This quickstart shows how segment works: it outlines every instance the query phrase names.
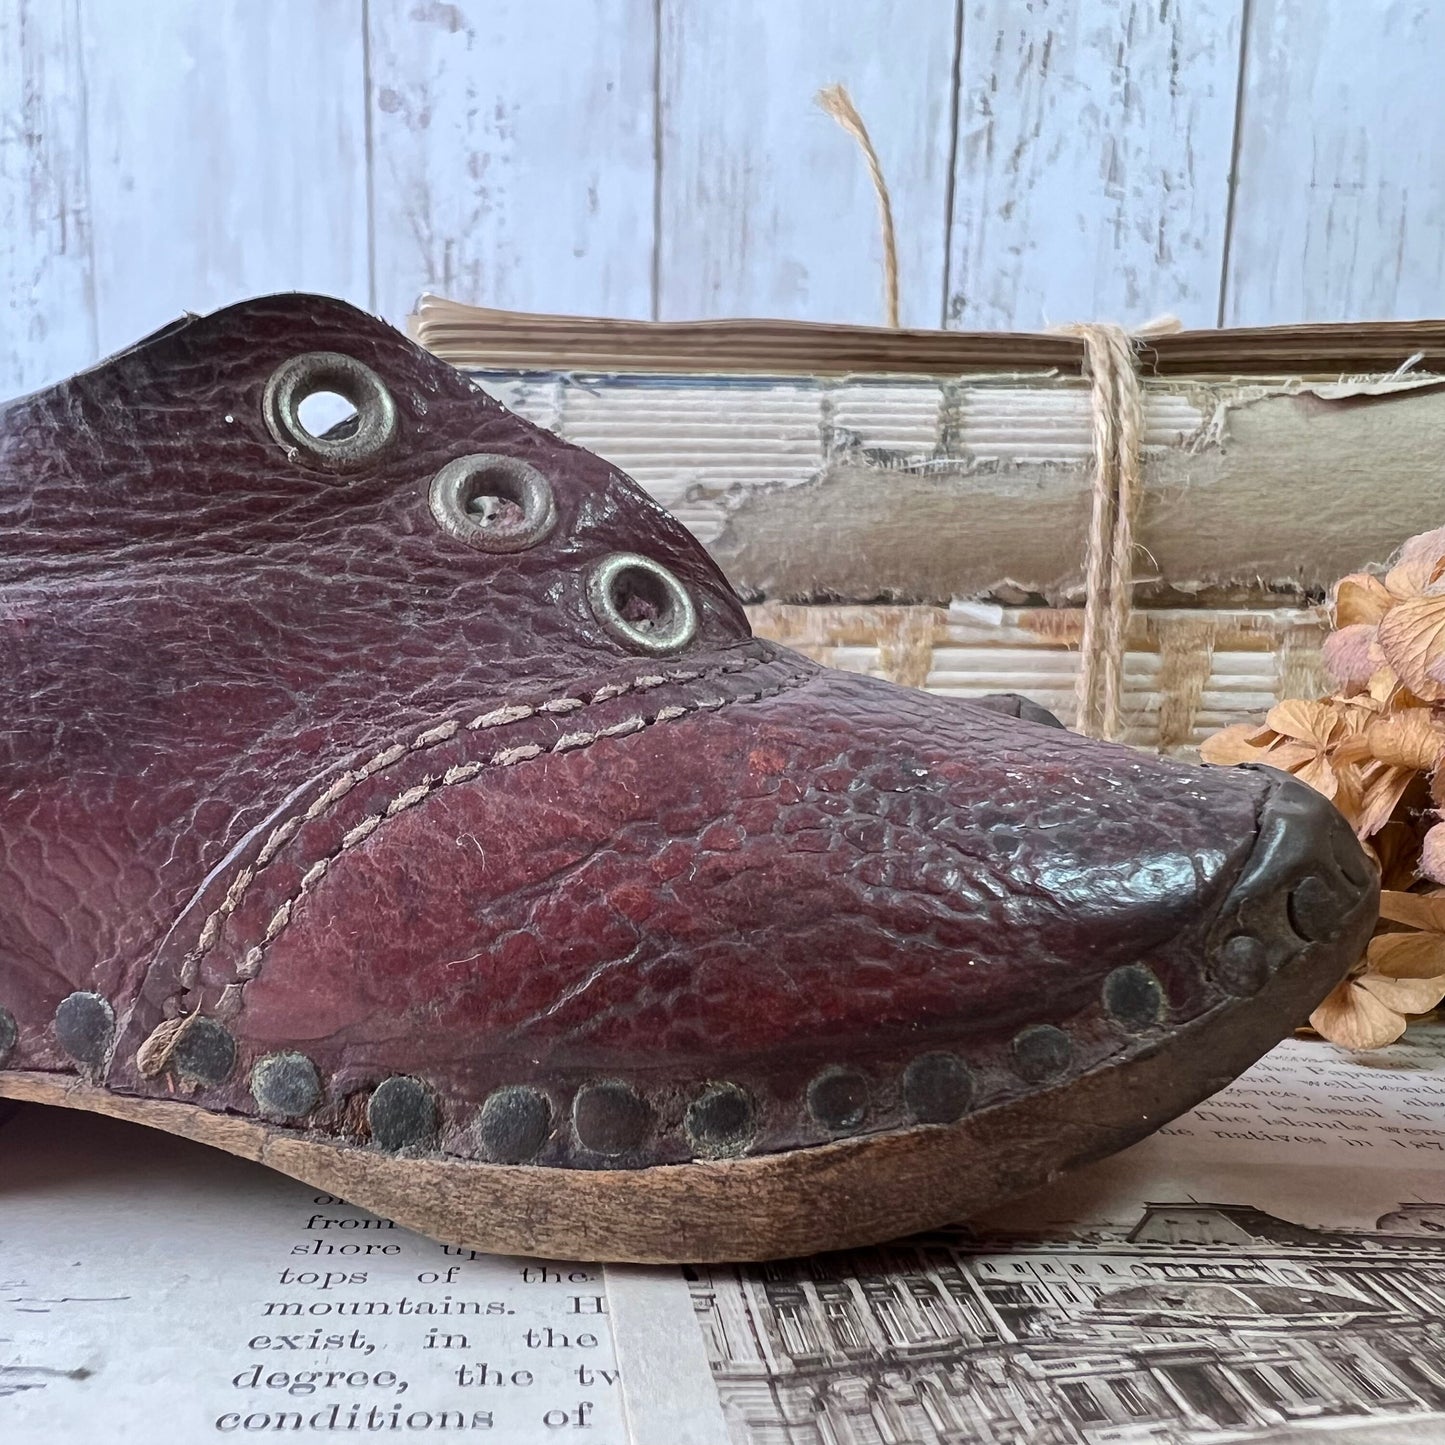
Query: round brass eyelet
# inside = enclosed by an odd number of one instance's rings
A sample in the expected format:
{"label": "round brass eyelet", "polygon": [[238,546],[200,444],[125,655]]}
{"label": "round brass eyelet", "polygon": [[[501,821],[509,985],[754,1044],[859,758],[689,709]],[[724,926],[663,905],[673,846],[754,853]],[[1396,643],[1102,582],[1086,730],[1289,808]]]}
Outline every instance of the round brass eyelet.
{"label": "round brass eyelet", "polygon": [[547,478],[531,464],[509,455],[473,454],[450,461],[436,474],[429,489],[429,507],[440,528],[449,535],[485,552],[514,553],[528,549],[543,541],[555,525],[557,514],[553,491]]}
{"label": "round brass eyelet", "polygon": [[697,630],[697,614],[689,593],[671,571],[649,558],[633,553],[616,553],[605,558],[594,567],[587,580],[587,595],[592,611],[605,631],[628,647],[649,654],[673,653],[690,643]]}
{"label": "round brass eyelet", "polygon": [[[396,435],[397,419],[394,399],[376,372],[356,359],[338,352],[308,352],[291,358],[277,367],[267,382],[262,401],[263,414],[270,434],[300,462],[327,470],[342,472],[359,469],[390,445]],[[355,407],[356,416],[349,430],[325,436],[314,435],[302,422],[298,410],[307,398],[326,390],[338,393]]]}

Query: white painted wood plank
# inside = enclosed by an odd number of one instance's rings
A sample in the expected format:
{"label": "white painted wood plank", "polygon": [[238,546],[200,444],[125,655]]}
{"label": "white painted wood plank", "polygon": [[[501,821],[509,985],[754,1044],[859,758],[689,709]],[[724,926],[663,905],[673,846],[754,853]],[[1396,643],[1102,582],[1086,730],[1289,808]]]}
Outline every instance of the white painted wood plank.
{"label": "white painted wood plank", "polygon": [[650,315],[655,156],[653,123],[654,21],[652,0],[594,0],[581,6],[561,0],[372,0],[370,11],[375,241],[378,302],[383,313],[399,321],[425,288],[465,301],[524,310],[641,317]]}
{"label": "white painted wood plank", "polygon": [[1321,4],[1316,0],[1254,0],[1248,40],[1235,220],[1227,285],[1226,321],[1246,325],[1350,319],[1439,316],[1445,306],[1445,108],[1441,101],[1441,70],[1445,55],[1445,7],[1431,0],[1373,0],[1367,4]]}
{"label": "white painted wood plank", "polygon": [[659,315],[665,319],[741,315],[878,323],[884,322],[880,235],[873,190],[856,143],[813,104],[820,86],[845,83],[867,125],[889,183],[898,233],[902,324],[933,327],[940,324],[955,20],[954,0],[855,0],[841,6],[834,0],[727,0],[661,0],[660,104],[663,124],[659,243]]}
{"label": "white painted wood plank", "polygon": [[90,231],[84,137],[85,101],[75,0],[0,0],[0,399],[14,396],[66,375],[91,359],[95,350]]}
{"label": "white painted wood plank", "polygon": [[1024,7],[1013,0],[967,0],[963,28],[948,325],[969,329],[1035,329],[1074,320],[1136,322],[1171,311],[1192,327],[1217,324],[1237,86],[1242,0],[1038,0]]}
{"label": "white painted wood plank", "polygon": [[246,0],[146,0],[82,0],[88,96],[89,160],[96,259],[98,338],[102,352],[124,345],[187,310],[205,311],[252,295],[281,290],[317,290],[367,304],[364,71],[360,8],[349,0],[310,0],[304,5],[258,5]]}

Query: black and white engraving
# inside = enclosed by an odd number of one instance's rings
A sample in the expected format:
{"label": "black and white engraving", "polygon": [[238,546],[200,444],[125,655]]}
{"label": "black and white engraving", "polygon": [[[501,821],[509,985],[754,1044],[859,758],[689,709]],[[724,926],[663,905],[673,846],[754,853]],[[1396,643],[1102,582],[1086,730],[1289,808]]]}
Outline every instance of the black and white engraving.
{"label": "black and white engraving", "polygon": [[1198,1445],[1227,1441],[1347,1441],[1382,1445],[1445,1440],[1445,1204],[1404,1204],[1367,1231],[1320,1231],[1241,1204],[1146,1204],[1132,1228],[1049,1238],[974,1238],[959,1230],[879,1249],[778,1264],[689,1270],[689,1284],[731,1437],[736,1445]]}

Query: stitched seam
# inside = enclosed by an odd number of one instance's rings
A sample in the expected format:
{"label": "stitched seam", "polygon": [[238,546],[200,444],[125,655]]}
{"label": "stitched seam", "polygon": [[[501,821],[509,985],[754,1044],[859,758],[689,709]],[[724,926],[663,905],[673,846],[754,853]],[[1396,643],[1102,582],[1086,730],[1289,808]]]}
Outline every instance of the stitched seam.
{"label": "stitched seam", "polygon": [[302,811],[277,824],[253,860],[238,870],[222,901],[205,919],[195,945],[183,961],[179,981],[184,989],[194,987],[202,959],[216,945],[227,920],[237,910],[258,875],[294,839],[304,825],[324,815],[361,783],[413,754],[451,740],[462,730],[483,731],[535,718],[570,713],[627,695],[750,670],[764,664],[762,658],[749,657],[703,669],[677,669],[664,673],[642,674],[624,683],[604,684],[586,697],[563,694],[532,705],[507,705],[476,715],[466,722],[454,717],[430,724],[409,741],[391,744],[354,769],[341,773]]}
{"label": "stitched seam", "polygon": [[261,942],[248,950],[236,972],[236,978],[243,984],[259,975],[266,949],[290,922],[296,907],[336,860],[371,837],[384,822],[417,805],[447,786],[470,781],[489,768],[513,766],[536,758],[585,748],[604,738],[628,736],[655,724],[668,722],[697,712],[714,711],[736,704],[754,702],[805,683],[812,673],[790,673],[772,685],[741,694],[697,699],[686,705],[668,705],[650,715],[638,714],[600,729],[562,734],[548,745],[532,744],[500,749],[488,758],[456,765],[441,774],[428,775],[422,782],[391,798],[378,812],[370,814],[346,833],[337,849],[312,863],[294,891],[274,912],[265,929]]}
{"label": "stitched seam", "polygon": [[483,731],[542,716],[571,713],[621,696],[743,671],[762,665],[762,659],[749,657],[719,664],[711,669],[685,669],[641,675],[625,683],[605,684],[586,698],[564,694],[535,705],[507,705],[478,715],[465,723],[454,717],[429,725],[406,743],[393,743],[356,768],[341,773],[303,812],[294,814],[275,827],[252,862],[238,871],[221,903],[205,919],[195,945],[183,963],[180,981],[185,989],[194,986],[201,961],[219,939],[227,919],[237,910],[258,874],[288,845],[305,824],[322,816],[361,783],[415,753],[451,740],[460,730]]}

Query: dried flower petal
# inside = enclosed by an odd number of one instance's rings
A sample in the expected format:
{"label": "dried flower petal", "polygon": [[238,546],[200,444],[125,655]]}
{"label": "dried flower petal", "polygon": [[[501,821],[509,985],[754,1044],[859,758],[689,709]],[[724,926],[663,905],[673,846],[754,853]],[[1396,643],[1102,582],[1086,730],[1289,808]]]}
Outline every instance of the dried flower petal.
{"label": "dried flower petal", "polygon": [[1394,604],[1396,599],[1381,580],[1369,574],[1357,573],[1343,577],[1336,586],[1334,594],[1334,611],[1337,628],[1346,629],[1360,625],[1374,626]]}
{"label": "dried flower petal", "polygon": [[1305,783],[1328,799],[1334,800],[1339,790],[1339,777],[1324,754],[1317,754],[1289,769],[1299,780]]}
{"label": "dried flower petal", "polygon": [[1437,810],[1445,808],[1445,768],[1435,770],[1430,779],[1429,788],[1432,801]]}
{"label": "dried flower petal", "polygon": [[1262,762],[1284,769],[1332,799],[1379,865],[1382,886],[1381,927],[1349,979],[1335,988],[1310,1018],[1317,1031],[1346,1048],[1375,1048],[1399,1038],[1409,1017],[1433,1010],[1445,1000],[1445,820],[1445,786],[1445,526],[1409,539],[1383,580],[1364,572],[1342,578],[1333,591],[1335,630],[1324,644],[1325,663],[1340,690],[1328,698],[1280,701],[1262,726],[1239,725],[1203,745],[1209,761]]}
{"label": "dried flower petal", "polygon": [[1350,822],[1352,827],[1358,828],[1364,805],[1364,785],[1360,769],[1352,764],[1337,763],[1332,766],[1336,782],[1336,791],[1332,799],[1337,810]]}
{"label": "dried flower petal", "polygon": [[1371,721],[1361,735],[1372,756],[1385,763],[1419,772],[1430,771],[1435,767],[1445,746],[1445,736],[1434,722],[1431,710],[1424,708],[1410,708],[1398,713]]}
{"label": "dried flower petal", "polygon": [[1382,667],[1371,677],[1367,694],[1375,701],[1382,705],[1387,705],[1393,701],[1397,695],[1400,687],[1399,681],[1393,669],[1387,665]]}
{"label": "dried flower petal", "polygon": [[1410,537],[1402,546],[1397,563],[1383,579],[1386,588],[1396,599],[1405,600],[1417,598],[1426,593],[1439,580],[1442,561],[1445,557],[1445,527]]}
{"label": "dried flower petal", "polygon": [[1445,996],[1445,978],[1392,978],[1373,973],[1368,973],[1354,981],[1358,989],[1366,991],[1375,999],[1404,1016],[1423,1014],[1436,1007]]}
{"label": "dried flower petal", "polygon": [[[1395,570],[1402,568],[1421,568],[1428,578],[1432,572],[1438,577],[1440,564],[1445,560],[1445,526],[1412,536],[1403,543],[1399,552]],[[1389,585],[1389,575],[1384,581]]]}
{"label": "dried flower petal", "polygon": [[1383,659],[1377,644],[1377,626],[1373,624],[1355,623],[1343,627],[1326,638],[1322,650],[1323,662],[1330,676],[1342,686],[1367,686]]}
{"label": "dried flower petal", "polygon": [[[1406,892],[1418,879],[1416,864],[1419,847],[1419,837],[1416,829],[1406,822],[1392,821],[1372,836],[1369,846],[1374,854],[1381,873],[1382,898],[1390,900],[1412,896]],[[1410,918],[1401,918],[1402,922],[1411,922]]]}
{"label": "dried flower petal", "polygon": [[1445,977],[1445,934],[1435,932],[1382,933],[1371,939],[1366,955],[1370,973],[1394,979],[1436,979]]}
{"label": "dried flower petal", "polygon": [[1366,693],[1357,692],[1348,696],[1336,696],[1337,713],[1347,738],[1363,731],[1371,721],[1386,711],[1384,705]]}
{"label": "dried flower petal", "polygon": [[1279,703],[1267,714],[1266,724],[1280,735],[1321,748],[1328,745],[1338,726],[1338,716],[1328,702],[1290,699]]}
{"label": "dried flower petal", "polygon": [[1390,822],[1402,797],[1416,776],[1408,769],[1376,766],[1366,773],[1362,801],[1356,815],[1355,824],[1357,835],[1363,839],[1372,836]]}
{"label": "dried flower petal", "polygon": [[1426,559],[1414,559],[1400,562],[1386,574],[1384,581],[1386,588],[1398,602],[1413,600],[1423,595],[1434,563]]}
{"label": "dried flower petal", "polygon": [[1432,672],[1445,658],[1445,595],[1432,595],[1401,602],[1378,625],[1378,642],[1382,653],[1403,684],[1419,698],[1430,701],[1445,700],[1445,686]]}
{"label": "dried flower petal", "polygon": [[1397,1040],[1405,1031],[1405,1019],[1369,991],[1358,986],[1351,978],[1335,988],[1310,1016],[1310,1025],[1323,1037],[1343,1047],[1354,1049],[1371,1049],[1381,1047]]}
{"label": "dried flower petal", "polygon": [[1425,832],[1422,843],[1419,870],[1423,876],[1437,883],[1445,883],[1445,823],[1437,823]]}
{"label": "dried flower petal", "polygon": [[[1383,919],[1408,925],[1412,928],[1445,933],[1445,895],[1430,895],[1382,889],[1379,912]],[[1398,937],[1410,935],[1382,935],[1382,937]]]}
{"label": "dried flower petal", "polygon": [[1276,737],[1271,729],[1248,723],[1242,723],[1230,726],[1204,740],[1200,748],[1201,759],[1208,763],[1222,765],[1262,761],[1264,745]]}

